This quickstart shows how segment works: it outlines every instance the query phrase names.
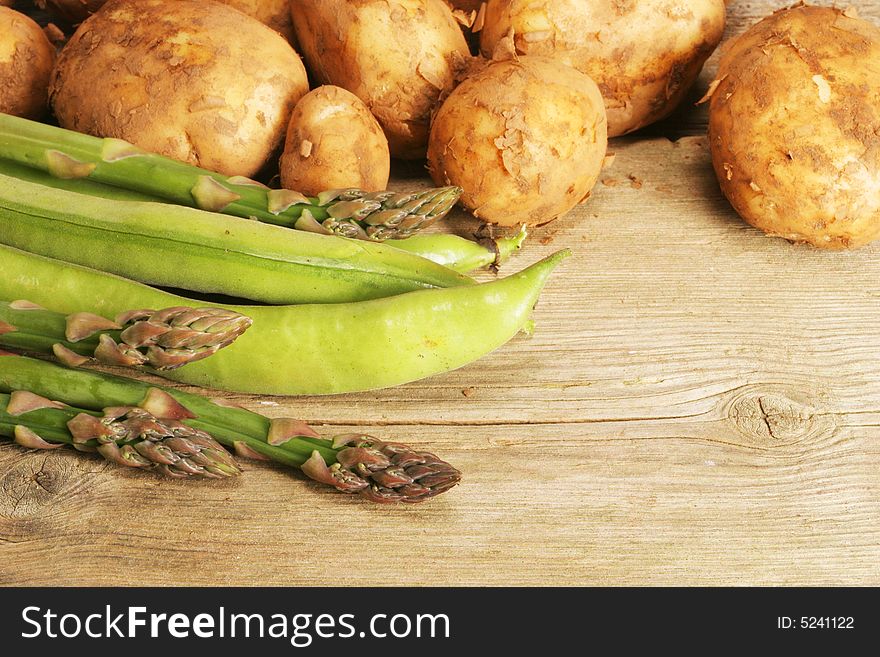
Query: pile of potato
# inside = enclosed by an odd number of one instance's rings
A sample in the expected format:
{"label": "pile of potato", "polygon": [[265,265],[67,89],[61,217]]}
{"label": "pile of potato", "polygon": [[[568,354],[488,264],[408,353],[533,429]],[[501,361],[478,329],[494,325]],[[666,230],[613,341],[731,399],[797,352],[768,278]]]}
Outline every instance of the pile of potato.
{"label": "pile of potato", "polygon": [[[484,222],[503,225],[547,223],[589,197],[605,159],[608,138],[636,131],[669,115],[680,104],[723,35],[725,0],[233,0],[43,0],[40,4],[70,23],[81,23],[52,66],[53,50],[34,23],[6,8],[0,16],[0,110],[39,117],[47,100],[61,126],[97,135],[119,137],[156,152],[230,174],[251,176],[279,170],[282,183],[310,195],[326,188],[351,187],[377,191],[387,185],[392,158],[425,161],[435,182],[463,188],[462,203]],[[758,24],[729,47],[712,88],[710,133],[713,160],[724,193],[745,220],[770,233],[824,247],[856,246],[880,237],[880,76],[880,30],[847,11],[796,6]]]}

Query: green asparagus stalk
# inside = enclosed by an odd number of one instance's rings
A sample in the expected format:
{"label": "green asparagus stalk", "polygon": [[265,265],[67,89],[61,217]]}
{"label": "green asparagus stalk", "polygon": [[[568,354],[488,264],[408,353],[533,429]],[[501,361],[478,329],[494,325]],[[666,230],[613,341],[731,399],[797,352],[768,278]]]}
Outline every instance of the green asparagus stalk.
{"label": "green asparagus stalk", "polygon": [[7,394],[0,394],[0,435],[11,437],[21,446],[38,449],[53,449],[68,444],[80,451],[97,452],[106,459],[123,466],[157,470],[169,476],[180,478],[198,477],[221,478],[239,475],[241,471],[232,456],[208,434],[177,421],[158,419],[144,409],[133,407],[104,408],[103,414],[71,407],[27,391],[18,390]]}
{"label": "green asparagus stalk", "polygon": [[[440,233],[422,233],[403,239],[388,239],[385,244],[443,265],[461,274],[468,274],[478,269],[490,267],[495,269],[521,247],[527,235],[525,226],[514,236],[473,241],[456,235]],[[101,183],[89,178],[69,179],[57,178],[42,170],[0,158],[0,174],[53,188],[117,201],[148,202],[169,202],[163,199],[132,190]]]}
{"label": "green asparagus stalk", "polygon": [[461,195],[460,187],[447,187],[411,192],[367,192],[355,189],[329,190],[311,198],[290,190],[275,190],[243,177],[229,177],[141,150],[125,141],[114,139],[102,139],[0,113],[0,157],[43,170],[60,179],[84,178],[129,189],[177,204],[249,218],[292,228],[347,237],[380,241],[392,238],[405,238],[427,227],[448,214]]}
{"label": "green asparagus stalk", "polygon": [[93,358],[103,364],[127,367],[148,367],[160,371],[167,371],[208,357],[230,344],[252,325],[251,319],[234,311],[218,308],[192,308],[181,306],[159,310],[136,310],[123,313],[113,320],[89,313],[64,314],[49,311],[27,301],[0,302],[0,344],[21,350],[53,354],[67,366],[81,366]]}
{"label": "green asparagus stalk", "polygon": [[[162,421],[178,422],[211,435],[216,441],[233,449],[239,456],[268,459],[300,469],[309,477],[344,492],[355,493],[377,502],[420,502],[447,491],[460,481],[460,472],[433,454],[395,443],[387,443],[362,434],[347,434],[330,440],[321,438],[311,427],[299,420],[284,418],[271,419],[244,409],[219,405],[201,396],[89,370],[69,369],[47,362],[0,351],[0,393],[24,390],[39,396],[93,412],[109,407],[139,408]],[[48,442],[55,435],[47,432],[45,437],[38,433]],[[0,417],[0,433],[4,424]]]}

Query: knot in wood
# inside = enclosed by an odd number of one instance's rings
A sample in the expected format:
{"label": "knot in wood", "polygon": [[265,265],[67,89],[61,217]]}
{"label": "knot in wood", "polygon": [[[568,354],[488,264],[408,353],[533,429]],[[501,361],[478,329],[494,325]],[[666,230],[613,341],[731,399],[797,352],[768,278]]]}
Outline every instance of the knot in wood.
{"label": "knot in wood", "polygon": [[735,391],[727,401],[724,415],[747,440],[747,444],[769,447],[777,447],[830,435],[835,430],[836,422],[833,414],[818,410],[819,395],[802,391],[762,386],[746,386]]}
{"label": "knot in wood", "polygon": [[[47,453],[39,451],[23,452],[20,447],[9,445],[0,456],[5,468],[0,476],[0,517],[19,520],[44,516],[58,503],[66,498],[71,489],[81,486],[85,475],[89,474],[86,466],[96,467],[92,459],[84,459],[80,456],[68,458],[73,455]],[[7,449],[16,453],[6,454]]]}

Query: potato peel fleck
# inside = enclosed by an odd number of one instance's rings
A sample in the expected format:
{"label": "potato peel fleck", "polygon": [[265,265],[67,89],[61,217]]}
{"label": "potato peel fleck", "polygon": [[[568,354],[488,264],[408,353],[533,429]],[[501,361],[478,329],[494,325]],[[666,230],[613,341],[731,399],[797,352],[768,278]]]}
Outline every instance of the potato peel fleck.
{"label": "potato peel fleck", "polygon": [[829,84],[823,76],[819,75],[814,75],[811,80],[817,85],[819,92],[819,98],[821,102],[826,104],[830,102],[831,98],[831,89]]}
{"label": "potato peel fleck", "polygon": [[697,101],[696,105],[701,105],[709,101],[713,96],[722,82],[723,82],[727,75],[723,75],[723,76],[712,81],[703,97]]}

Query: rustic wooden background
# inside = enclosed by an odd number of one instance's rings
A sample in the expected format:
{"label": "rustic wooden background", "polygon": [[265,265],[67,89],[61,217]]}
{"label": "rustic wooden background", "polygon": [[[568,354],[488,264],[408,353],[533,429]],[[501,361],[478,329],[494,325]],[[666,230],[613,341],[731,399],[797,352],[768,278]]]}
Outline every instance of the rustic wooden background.
{"label": "rustic wooden background", "polygon": [[[234,401],[269,415],[301,416],[330,434],[354,429],[430,447],[464,470],[464,484],[441,498],[417,507],[380,507],[322,489],[279,467],[248,462],[246,475],[231,483],[182,483],[121,469],[69,451],[29,452],[7,442],[0,444],[0,584],[203,585],[421,584],[425,585],[662,584],[880,584],[880,246],[847,253],[826,253],[765,237],[741,222],[719,194],[703,138],[705,115],[691,106],[645,135],[613,142],[616,158],[589,203],[541,233],[503,270],[511,272],[565,245],[577,253],[554,278],[536,311],[537,332],[462,370],[392,390],[330,398],[270,399],[230,396]],[[734,35],[784,1],[729,2],[729,32]],[[858,2],[863,15],[880,23],[880,0]],[[712,76],[709,65],[696,96]]]}

